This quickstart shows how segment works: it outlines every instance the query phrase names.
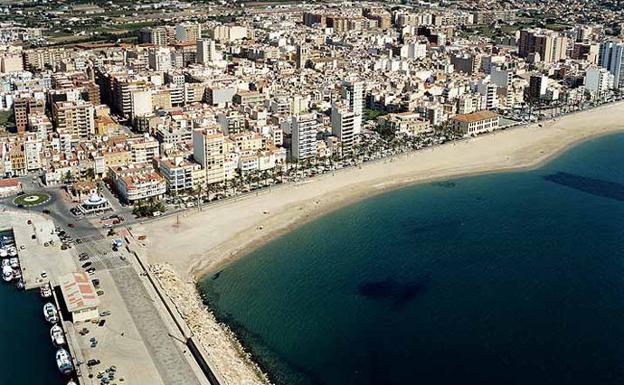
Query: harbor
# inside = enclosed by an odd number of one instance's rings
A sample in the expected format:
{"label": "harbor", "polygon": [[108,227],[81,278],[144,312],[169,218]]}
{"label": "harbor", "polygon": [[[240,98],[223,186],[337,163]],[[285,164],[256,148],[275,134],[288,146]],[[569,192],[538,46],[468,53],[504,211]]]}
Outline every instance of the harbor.
{"label": "harbor", "polygon": [[0,238],[3,242],[2,252],[6,275],[3,289],[16,293],[15,297],[35,297],[38,309],[36,329],[46,333],[46,346],[29,347],[38,353],[47,352],[42,360],[53,364],[50,375],[57,379],[37,383],[29,381],[18,383],[40,384],[81,385],[152,384],[156,385],[185,384],[207,385],[217,383],[206,377],[206,370],[196,358],[198,354],[176,326],[146,278],[142,276],[138,258],[128,247],[128,235],[126,229],[118,229],[115,237],[106,237],[88,220],[76,222],[35,211],[4,209],[0,218]]}

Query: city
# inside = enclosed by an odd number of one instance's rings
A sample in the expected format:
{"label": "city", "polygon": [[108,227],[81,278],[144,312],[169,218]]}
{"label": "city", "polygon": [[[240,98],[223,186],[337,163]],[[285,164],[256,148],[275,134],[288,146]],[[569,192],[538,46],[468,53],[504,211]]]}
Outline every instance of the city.
{"label": "city", "polygon": [[[460,175],[533,166],[575,142],[621,129],[624,88],[624,9],[615,1],[443,1],[436,3],[409,1],[363,2],[211,2],[177,1],[7,2],[0,3],[0,204],[3,210],[0,230],[7,238],[0,246],[19,252],[19,264],[6,261],[6,279],[28,289],[52,290],[65,335],[72,369],[61,381],[80,384],[112,383],[121,376],[127,384],[263,384],[276,381],[273,372],[255,358],[224,321],[207,309],[195,286],[209,273],[218,273],[230,261],[335,208],[390,187]],[[70,290],[77,290],[92,307],[72,311]]]}

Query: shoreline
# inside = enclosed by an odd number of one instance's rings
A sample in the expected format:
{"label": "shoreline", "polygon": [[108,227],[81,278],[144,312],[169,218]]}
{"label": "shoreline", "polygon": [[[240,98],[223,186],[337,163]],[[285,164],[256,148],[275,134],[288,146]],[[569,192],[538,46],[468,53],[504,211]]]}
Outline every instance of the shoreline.
{"label": "shoreline", "polygon": [[624,130],[624,124],[617,118],[624,113],[624,101],[547,121],[500,131],[411,152],[322,175],[297,183],[288,183],[239,198],[217,203],[198,211],[182,213],[180,223],[170,216],[145,223],[141,229],[147,236],[150,263],[170,263],[175,271],[187,280],[197,281],[273,240],[314,219],[360,200],[402,187],[439,180],[492,173],[535,169],[581,142],[600,136]]}

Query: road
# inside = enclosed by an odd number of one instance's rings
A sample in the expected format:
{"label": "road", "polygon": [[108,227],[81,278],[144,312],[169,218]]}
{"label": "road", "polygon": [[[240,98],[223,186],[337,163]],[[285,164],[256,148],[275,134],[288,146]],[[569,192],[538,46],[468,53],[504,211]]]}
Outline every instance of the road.
{"label": "road", "polygon": [[[163,385],[203,385],[205,380],[200,381],[196,375],[197,369],[192,367],[188,359],[190,355],[184,351],[185,347],[171,337],[171,330],[163,319],[163,312],[157,308],[156,300],[147,289],[130,259],[135,257],[122,249],[118,252],[112,252],[111,238],[106,236],[107,230],[101,227],[99,218],[78,219],[68,211],[75,204],[70,202],[65,192],[60,188],[43,188],[29,177],[23,177],[21,181],[25,191],[44,191],[52,197],[49,201],[37,207],[22,209],[47,213],[69,236],[82,241],[74,246],[74,254],[87,253],[90,261],[96,270],[96,276],[109,274],[115,287],[101,287],[107,293],[115,289],[123,301],[131,319],[157,371]],[[113,204],[113,208],[131,224],[134,220],[128,209],[123,207],[117,202],[109,191],[105,190],[104,195]],[[11,198],[0,199],[0,204],[15,208]],[[109,317],[114,317],[119,310],[123,306],[116,306],[117,310]],[[85,262],[78,262],[79,266]],[[73,227],[66,226],[71,223]],[[119,257],[123,254],[124,258]]]}

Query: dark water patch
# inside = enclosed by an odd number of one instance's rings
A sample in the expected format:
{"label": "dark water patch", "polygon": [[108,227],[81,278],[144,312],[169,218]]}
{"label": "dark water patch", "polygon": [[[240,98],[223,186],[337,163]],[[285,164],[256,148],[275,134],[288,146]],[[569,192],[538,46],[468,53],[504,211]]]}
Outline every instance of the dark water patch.
{"label": "dark water patch", "polygon": [[453,188],[457,186],[456,182],[448,181],[438,181],[440,182],[436,182],[430,183],[434,186],[445,188]]}
{"label": "dark water patch", "polygon": [[620,201],[624,201],[624,184],[595,178],[585,177],[580,175],[563,172],[557,172],[557,173],[546,175],[542,177],[545,180],[561,185],[594,195]]}
{"label": "dark water patch", "polygon": [[427,279],[425,279],[404,283],[389,278],[381,281],[370,281],[362,283],[357,287],[357,291],[360,296],[375,300],[390,300],[394,305],[399,306],[405,305],[413,300],[418,296],[423,294],[426,290],[428,286]]}

